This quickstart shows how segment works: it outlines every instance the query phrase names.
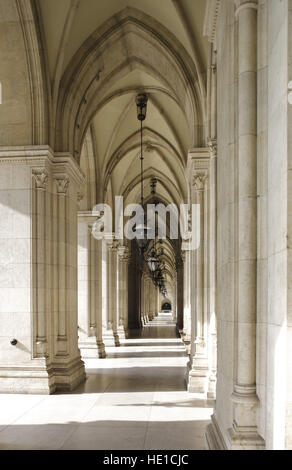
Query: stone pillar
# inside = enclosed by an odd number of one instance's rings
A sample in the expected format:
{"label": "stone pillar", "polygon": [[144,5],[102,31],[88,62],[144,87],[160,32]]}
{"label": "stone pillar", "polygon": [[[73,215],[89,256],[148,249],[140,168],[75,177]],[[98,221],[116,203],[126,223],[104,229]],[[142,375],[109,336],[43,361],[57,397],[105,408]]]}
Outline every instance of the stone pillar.
{"label": "stone pillar", "polygon": [[[215,398],[216,394],[217,364],[217,322],[216,299],[216,273],[217,265],[216,261],[217,245],[217,213],[216,206],[217,184],[217,143],[215,139],[213,139],[209,142],[210,160],[210,230],[208,251],[209,255],[210,290],[209,291],[209,306],[210,316],[209,320],[208,345],[209,373],[208,384],[208,390],[207,394],[208,398]],[[213,67],[212,71],[214,77],[215,71]]]}
{"label": "stone pillar", "polygon": [[200,245],[198,249],[190,252],[191,258],[191,314],[192,322],[190,360],[189,367],[188,388],[189,392],[206,393],[208,366],[207,354],[206,333],[207,322],[206,313],[206,285],[205,281],[206,265],[206,260],[204,259],[205,239],[206,235],[205,224],[205,220],[208,209],[207,207],[208,181],[208,169],[200,170],[194,170],[193,177],[193,186],[194,196],[193,201],[200,206]]}
{"label": "stone pillar", "polygon": [[71,390],[85,378],[84,365],[81,359],[78,344],[78,314],[77,310],[78,302],[77,247],[78,227],[77,223],[78,199],[81,182],[77,165],[74,161],[74,167],[66,163],[71,160],[70,156],[61,154],[56,157],[52,176],[54,185],[53,211],[56,222],[53,228],[55,232],[53,238],[54,245],[52,262],[57,265],[56,274],[53,278],[55,283],[55,293],[57,313],[54,323],[55,333],[53,365],[57,390]]}
{"label": "stone pillar", "polygon": [[182,257],[184,265],[184,296],[183,325],[183,333],[182,338],[186,347],[187,352],[189,353],[190,342],[191,338],[191,323],[190,300],[190,251],[182,252]]}
{"label": "stone pillar", "polygon": [[105,358],[105,352],[104,344],[102,340],[102,244],[102,240],[95,239],[92,234],[92,226],[94,219],[91,214],[85,213],[86,214],[79,213],[78,220],[78,316],[79,338],[79,346],[83,357],[96,357]]}
{"label": "stone pillar", "polygon": [[0,262],[2,277],[0,286],[0,319],[3,326],[0,342],[0,391],[11,393],[52,393],[56,390],[71,390],[85,379],[84,365],[80,357],[77,340],[77,189],[83,180],[78,166],[69,155],[55,158],[49,148],[10,148],[0,151],[0,165],[1,255]]}
{"label": "stone pillar", "polygon": [[174,280],[173,289],[173,306],[172,304],[173,320],[175,322],[177,322],[177,273],[175,272],[173,280]]}
{"label": "stone pillar", "polygon": [[114,342],[115,346],[120,346],[118,331],[119,322],[118,307],[118,255],[117,253],[118,249],[118,245],[117,241],[112,238],[108,240],[108,295],[108,308],[109,328],[111,328],[113,333]]}
{"label": "stone pillar", "polygon": [[147,314],[150,322],[151,321],[152,321],[154,317],[153,313],[152,312],[152,299],[151,295],[152,291],[152,282],[151,278],[147,273],[146,281],[147,291]]}
{"label": "stone pillar", "polygon": [[155,291],[156,289],[156,315],[157,317],[160,311],[160,302],[159,304],[160,300],[159,291],[157,287],[156,287]]}
{"label": "stone pillar", "polygon": [[[52,193],[51,158],[50,152],[39,152],[32,147],[31,151],[11,148],[0,152],[0,213],[1,217],[0,230],[1,244],[0,271],[1,275],[0,290],[0,317],[1,327],[0,350],[0,393],[39,393],[46,394],[54,392],[56,388],[52,362],[52,324],[49,313],[51,309],[50,282],[50,259],[52,239],[51,230],[47,231],[48,226],[52,223],[51,204]],[[18,342],[14,345],[10,343],[14,339]]]}
{"label": "stone pillar", "polygon": [[142,272],[141,279],[141,297],[140,301],[141,305],[141,316],[140,321],[141,319],[141,324],[143,325],[145,324],[144,309],[144,275]]}
{"label": "stone pillar", "polygon": [[125,246],[120,246],[118,249],[118,259],[119,267],[118,271],[119,293],[118,309],[119,315],[119,337],[124,338],[128,336],[128,265],[130,257],[129,254],[129,249]]}
{"label": "stone pillar", "polygon": [[189,161],[191,182],[192,202],[198,205],[200,209],[200,246],[195,250],[190,251],[191,261],[191,317],[192,321],[191,332],[191,344],[188,380],[188,390],[191,392],[203,393],[207,392],[208,378],[208,351],[207,347],[208,327],[208,300],[209,290],[208,267],[209,260],[208,253],[209,211],[209,188],[208,184],[209,174],[209,154],[206,152],[198,152],[189,155]]}
{"label": "stone pillar", "polygon": [[151,298],[152,312],[153,319],[155,318],[156,314],[156,290],[153,282],[151,278]]}
{"label": "stone pillar", "polygon": [[107,246],[107,242],[104,237],[101,241],[101,274],[102,282],[101,286],[102,310],[102,334],[103,338],[110,342],[113,341],[112,329],[110,327],[109,315],[108,304],[108,265]]}
{"label": "stone pillar", "polygon": [[240,3],[236,13],[238,18],[238,220],[237,263],[237,326],[236,334],[237,346],[237,354],[236,377],[232,398],[233,404],[233,426],[229,433],[230,440],[227,446],[231,449],[249,449],[264,448],[264,441],[259,435],[257,429],[257,412],[259,401],[256,392],[256,286],[257,228],[256,224],[257,210],[257,79],[257,0]]}
{"label": "stone pillar", "polygon": [[183,312],[184,290],[183,276],[184,264],[182,260],[183,259],[180,259],[176,262],[177,276],[177,327],[180,334],[182,335],[183,331]]}

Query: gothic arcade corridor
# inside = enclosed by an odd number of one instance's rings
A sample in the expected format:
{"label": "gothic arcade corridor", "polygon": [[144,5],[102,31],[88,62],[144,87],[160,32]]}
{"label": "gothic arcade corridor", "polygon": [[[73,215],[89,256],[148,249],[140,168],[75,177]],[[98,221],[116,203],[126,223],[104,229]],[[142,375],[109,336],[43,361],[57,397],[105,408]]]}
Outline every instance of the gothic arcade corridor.
{"label": "gothic arcade corridor", "polygon": [[181,340],[176,337],[176,329],[170,314],[161,313],[155,319],[143,328],[140,337],[124,340],[119,348],[107,346],[107,359],[86,359],[87,381],[72,393],[46,396],[38,395],[7,394],[0,395],[1,420],[0,425],[0,449],[111,449],[115,450],[128,449],[204,449],[204,433],[212,411],[213,401],[202,399],[202,395],[191,394],[186,391],[185,378],[186,366],[188,358]]}

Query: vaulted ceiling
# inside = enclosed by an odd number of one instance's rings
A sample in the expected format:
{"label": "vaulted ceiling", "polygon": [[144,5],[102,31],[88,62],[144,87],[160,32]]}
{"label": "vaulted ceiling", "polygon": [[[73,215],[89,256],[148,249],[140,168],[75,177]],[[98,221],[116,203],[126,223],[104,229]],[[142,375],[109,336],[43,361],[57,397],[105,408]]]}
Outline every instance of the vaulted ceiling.
{"label": "vaulted ceiling", "polygon": [[[97,188],[91,189],[91,195],[96,193],[96,199],[106,199],[109,203],[115,195],[124,195],[127,202],[138,202],[140,186],[139,139],[139,123],[136,116],[135,96],[139,92],[146,91],[149,97],[147,115],[144,125],[144,175],[145,197],[150,197],[150,181],[153,177],[157,178],[156,192],[162,201],[180,203],[187,200],[186,178],[185,171],[188,150],[193,144],[192,130],[185,111],[186,103],[179,103],[172,88],[167,86],[167,77],[160,77],[150,69],[132,65],[127,72],[113,83],[109,83],[106,93],[113,98],[104,102],[91,119],[84,142],[80,163],[88,178]],[[119,13],[126,8],[133,8],[154,19],[158,29],[166,28],[170,37],[174,36],[182,54],[193,64],[204,86],[205,86],[209,47],[207,39],[203,35],[203,26],[206,0],[37,0],[41,19],[49,71],[52,96],[56,101],[63,75],[70,69],[73,57],[82,51],[86,54],[86,41],[97,29],[118,17]],[[94,163],[88,163],[88,141],[90,137]],[[93,199],[86,201],[89,209]],[[125,48],[130,46],[125,39]],[[94,178],[90,174],[94,168]],[[160,37],[163,43],[163,32]]]}
{"label": "vaulted ceiling", "polygon": [[199,58],[202,71],[206,69],[208,56],[208,41],[203,35],[203,28],[206,0],[38,0],[42,16],[51,78],[53,81],[58,61],[62,60],[62,71],[64,71],[70,60],[89,35],[109,18],[126,7],[134,7],[153,17],[173,33],[193,58],[195,60],[195,53]]}

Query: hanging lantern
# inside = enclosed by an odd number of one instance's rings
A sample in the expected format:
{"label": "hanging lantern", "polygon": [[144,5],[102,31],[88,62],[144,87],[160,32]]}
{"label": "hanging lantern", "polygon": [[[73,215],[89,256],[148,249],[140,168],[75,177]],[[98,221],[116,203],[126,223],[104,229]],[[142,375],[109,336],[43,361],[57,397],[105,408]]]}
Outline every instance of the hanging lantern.
{"label": "hanging lantern", "polygon": [[148,227],[141,223],[139,223],[136,227],[135,231],[136,235],[136,240],[139,248],[141,252],[144,251],[147,246],[149,240],[147,239]]}
{"label": "hanging lantern", "polygon": [[147,263],[150,271],[151,273],[155,273],[155,272],[158,268],[160,263],[159,259],[156,256],[155,251],[152,251],[151,256],[147,259]]}
{"label": "hanging lantern", "polygon": [[137,115],[138,120],[140,121],[144,121],[146,117],[146,115],[148,96],[145,94],[138,94],[136,97]]}

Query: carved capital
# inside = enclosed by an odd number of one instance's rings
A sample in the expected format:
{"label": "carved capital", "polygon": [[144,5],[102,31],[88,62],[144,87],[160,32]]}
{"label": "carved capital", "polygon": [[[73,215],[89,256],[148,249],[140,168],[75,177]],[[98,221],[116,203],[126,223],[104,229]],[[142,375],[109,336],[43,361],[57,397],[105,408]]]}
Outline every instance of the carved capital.
{"label": "carved capital", "polygon": [[129,260],[130,256],[130,251],[128,247],[124,246],[119,246],[118,249],[118,254],[121,261],[125,261],[125,262]]}
{"label": "carved capital", "polygon": [[112,239],[108,238],[106,239],[107,243],[107,244],[109,251],[117,252],[117,251],[119,247],[119,242],[113,238]]}
{"label": "carved capital", "polygon": [[39,189],[46,190],[48,179],[48,174],[46,170],[42,168],[38,168],[40,169],[33,169],[32,172],[33,177],[35,184],[36,189]]}
{"label": "carved capital", "polygon": [[69,177],[65,176],[60,176],[57,178],[55,178],[56,183],[57,187],[57,193],[60,194],[66,195],[68,190],[69,184]]}
{"label": "carved capital", "polygon": [[196,172],[193,176],[193,187],[194,187],[196,191],[203,191],[205,188],[207,184],[208,178],[208,174],[205,172]]}
{"label": "carved capital", "polygon": [[216,157],[217,155],[217,140],[215,139],[210,139],[208,142],[208,146],[210,153],[212,157]]}

